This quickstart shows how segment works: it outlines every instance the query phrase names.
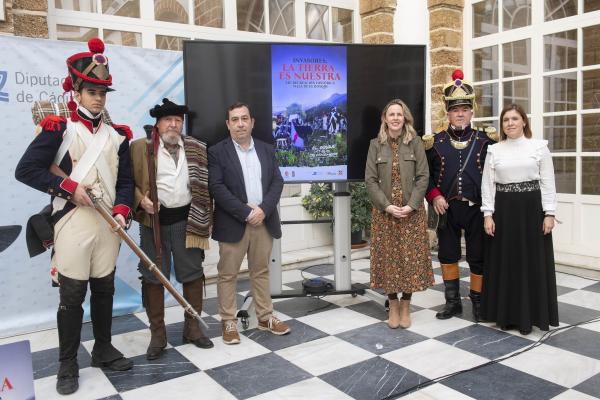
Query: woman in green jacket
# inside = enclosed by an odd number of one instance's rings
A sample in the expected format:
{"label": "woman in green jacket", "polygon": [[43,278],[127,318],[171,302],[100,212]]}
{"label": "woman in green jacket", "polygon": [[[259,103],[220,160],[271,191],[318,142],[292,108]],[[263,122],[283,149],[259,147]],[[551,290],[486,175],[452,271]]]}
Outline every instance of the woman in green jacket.
{"label": "woman in green jacket", "polygon": [[[423,145],[413,126],[413,118],[409,109],[402,100],[396,99],[389,102],[382,111],[380,131],[376,139],[371,140],[366,163],[365,179],[370,198],[373,203],[371,237],[371,287],[383,289],[388,296],[389,302],[389,317],[388,324],[390,328],[407,328],[411,325],[409,308],[412,292],[425,290],[434,284],[431,258],[426,228],[426,216],[424,206],[424,198],[429,178],[429,170]],[[398,293],[403,293],[399,300]]]}

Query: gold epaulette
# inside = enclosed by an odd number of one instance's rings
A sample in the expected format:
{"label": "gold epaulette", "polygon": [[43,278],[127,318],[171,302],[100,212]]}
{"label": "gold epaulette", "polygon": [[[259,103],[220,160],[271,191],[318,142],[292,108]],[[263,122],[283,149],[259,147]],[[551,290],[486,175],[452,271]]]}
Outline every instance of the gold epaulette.
{"label": "gold epaulette", "polygon": [[495,127],[491,126],[489,126],[484,129],[484,130],[489,139],[494,140],[492,141],[498,142],[499,140],[499,135]]}
{"label": "gold epaulette", "polygon": [[426,134],[422,136],[422,138],[425,150],[428,150],[432,148],[434,141],[434,134]]}

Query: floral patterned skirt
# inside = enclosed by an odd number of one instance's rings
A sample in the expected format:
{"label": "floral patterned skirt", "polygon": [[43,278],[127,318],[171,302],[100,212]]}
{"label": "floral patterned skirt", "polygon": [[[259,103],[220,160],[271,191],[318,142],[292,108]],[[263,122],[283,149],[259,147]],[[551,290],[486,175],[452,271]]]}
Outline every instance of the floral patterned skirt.
{"label": "floral patterned skirt", "polygon": [[372,213],[370,259],[371,288],[381,288],[388,294],[405,292],[410,293],[424,290],[433,285],[434,281],[429,243],[426,229],[426,216],[424,207],[420,207],[408,217],[399,219],[374,207]]}

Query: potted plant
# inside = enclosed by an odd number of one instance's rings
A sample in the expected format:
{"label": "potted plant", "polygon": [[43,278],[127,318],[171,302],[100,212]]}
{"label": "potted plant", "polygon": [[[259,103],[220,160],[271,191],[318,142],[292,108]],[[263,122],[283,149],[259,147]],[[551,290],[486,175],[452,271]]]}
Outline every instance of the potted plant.
{"label": "potted plant", "polygon": [[[351,201],[351,244],[358,244],[365,243],[362,239],[362,231],[371,225],[371,212],[372,206],[364,183],[350,183]],[[303,197],[302,202],[303,207],[309,212],[313,218],[317,219],[332,218],[333,214],[333,194],[330,183],[312,183],[309,194]]]}

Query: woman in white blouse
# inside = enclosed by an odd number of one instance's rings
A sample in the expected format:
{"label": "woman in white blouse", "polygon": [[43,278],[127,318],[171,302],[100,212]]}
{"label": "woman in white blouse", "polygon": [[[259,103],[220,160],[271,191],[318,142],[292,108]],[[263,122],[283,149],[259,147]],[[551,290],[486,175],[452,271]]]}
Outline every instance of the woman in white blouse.
{"label": "woman in white blouse", "polygon": [[555,224],[556,196],[553,164],[546,140],[533,139],[526,112],[519,105],[511,104],[503,109],[500,116],[500,142],[488,148],[482,180],[482,211],[484,215],[484,228],[487,235],[482,296],[482,315],[485,321],[494,321],[503,329],[515,328],[525,335],[531,332],[533,325],[545,330],[558,325],[558,313],[552,237],[551,233]]}

